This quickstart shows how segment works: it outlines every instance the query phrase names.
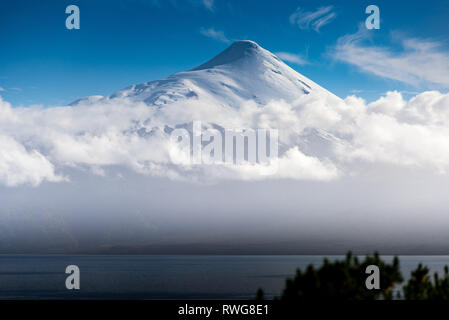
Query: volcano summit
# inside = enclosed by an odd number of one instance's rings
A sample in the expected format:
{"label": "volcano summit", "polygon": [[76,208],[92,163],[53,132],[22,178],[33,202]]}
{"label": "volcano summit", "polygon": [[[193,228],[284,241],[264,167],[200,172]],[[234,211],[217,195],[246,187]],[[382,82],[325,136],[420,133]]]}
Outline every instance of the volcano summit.
{"label": "volcano summit", "polygon": [[313,91],[332,95],[329,92],[288,66],[272,53],[264,49],[254,42],[247,40],[235,42],[224,51],[209,61],[189,71],[177,73],[165,79],[130,86],[107,97],[95,96],[78,100],[70,105],[93,102],[97,102],[102,99],[109,100],[120,98],[128,98],[138,102],[142,101],[149,105],[160,106],[178,101],[196,99],[210,103],[237,108],[244,102],[248,100],[256,101],[259,105],[264,105],[272,100],[283,100],[290,102]]}

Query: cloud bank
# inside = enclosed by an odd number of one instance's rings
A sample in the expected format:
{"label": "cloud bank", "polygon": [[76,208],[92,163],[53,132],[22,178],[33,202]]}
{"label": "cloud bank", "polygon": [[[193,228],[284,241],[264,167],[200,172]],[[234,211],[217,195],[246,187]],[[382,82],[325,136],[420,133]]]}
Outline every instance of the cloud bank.
{"label": "cloud bank", "polygon": [[[238,109],[215,105],[203,105],[197,101],[184,101],[157,108],[123,99],[100,101],[85,105],[44,108],[38,106],[14,108],[6,101],[0,100],[0,183],[7,186],[29,185],[36,186],[44,181],[70,183],[69,169],[89,171],[98,175],[105,175],[112,166],[124,167],[144,175],[165,177],[177,180],[201,181],[285,179],[327,181],[338,179],[342,176],[357,174],[363,165],[378,165],[387,164],[425,169],[445,175],[449,168],[449,95],[434,91],[423,92],[406,101],[399,92],[392,91],[374,102],[368,104],[361,98],[350,96],[343,100],[336,97],[313,94],[305,95],[293,103],[273,101],[262,107],[253,101],[248,101]],[[210,164],[175,164],[169,154],[175,148],[167,130],[199,120],[203,122],[207,130],[214,124],[226,128],[263,128],[279,130],[279,157],[269,164],[277,168],[272,175],[264,175],[265,165],[244,163],[240,165]]]}

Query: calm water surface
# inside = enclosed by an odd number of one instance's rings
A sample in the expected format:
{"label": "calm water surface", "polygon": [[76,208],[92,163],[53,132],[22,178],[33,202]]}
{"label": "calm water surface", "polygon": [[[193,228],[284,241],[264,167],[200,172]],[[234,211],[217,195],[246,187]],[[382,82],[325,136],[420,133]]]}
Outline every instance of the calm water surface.
{"label": "calm water surface", "polygon": [[[322,263],[323,256],[124,256],[29,255],[0,255],[0,299],[58,299],[83,298],[98,299],[102,298],[133,299],[245,299],[252,298],[259,287],[263,288],[268,297],[278,296],[281,292],[286,278],[294,275],[296,268],[305,268],[309,263],[318,266]],[[443,272],[444,265],[449,264],[449,256],[400,256],[402,274],[405,278],[409,277],[411,271],[420,263],[427,265],[432,272]],[[76,264],[81,269],[81,291],[69,291],[65,289],[66,265]],[[344,258],[341,256],[327,256],[331,260]],[[385,261],[390,261],[392,257],[384,256]]]}

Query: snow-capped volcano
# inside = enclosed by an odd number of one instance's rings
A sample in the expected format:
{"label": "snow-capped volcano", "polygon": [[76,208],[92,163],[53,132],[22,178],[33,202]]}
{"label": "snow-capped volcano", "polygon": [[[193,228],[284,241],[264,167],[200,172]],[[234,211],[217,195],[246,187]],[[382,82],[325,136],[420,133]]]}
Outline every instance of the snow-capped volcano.
{"label": "snow-capped volcano", "polygon": [[[313,91],[330,93],[309,79],[300,74],[288,66],[275,55],[261,47],[253,41],[246,40],[235,42],[227,49],[209,61],[189,71],[178,73],[164,79],[131,86],[102,99],[109,100],[119,98],[128,98],[138,102],[142,101],[149,105],[161,106],[170,103],[187,99],[199,99],[204,102],[234,107],[238,107],[247,100],[252,100],[259,104],[263,105],[272,100],[278,100],[282,99],[289,102]],[[82,103],[98,102],[102,97],[94,96],[75,101],[72,105]]]}

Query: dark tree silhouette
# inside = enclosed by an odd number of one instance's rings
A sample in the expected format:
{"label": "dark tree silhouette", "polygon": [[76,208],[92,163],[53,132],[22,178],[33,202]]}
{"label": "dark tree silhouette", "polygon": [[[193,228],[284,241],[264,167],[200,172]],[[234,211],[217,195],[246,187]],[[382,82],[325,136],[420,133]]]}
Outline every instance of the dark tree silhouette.
{"label": "dark tree silhouette", "polygon": [[[338,300],[377,300],[381,299],[388,300],[395,298],[409,300],[449,300],[449,267],[445,266],[442,278],[436,272],[432,278],[429,274],[429,268],[420,264],[415,270],[411,271],[411,277],[402,288],[402,294],[398,285],[404,280],[400,271],[398,257],[394,257],[392,263],[386,263],[380,259],[379,253],[375,252],[373,256],[367,255],[361,263],[358,258],[349,252],[344,260],[338,260],[331,262],[325,258],[323,263],[319,268],[309,265],[304,271],[297,269],[295,277],[287,279],[285,288],[282,293],[280,300],[288,302],[295,302],[301,300],[323,300],[327,299]],[[365,272],[368,265],[375,265],[379,267],[380,277],[380,289],[367,290],[365,282],[368,276]],[[257,293],[256,300],[263,300],[265,296],[261,288]]]}
{"label": "dark tree silhouette", "polygon": [[433,283],[429,274],[429,269],[421,264],[419,264],[418,268],[411,272],[411,277],[407,283],[403,288],[404,298],[407,300],[449,300],[449,269],[446,265],[444,269],[444,274],[441,279],[438,274],[434,272]]}
{"label": "dark tree silhouette", "polygon": [[[399,269],[399,261],[396,256],[392,263],[388,264],[381,260],[377,252],[372,256],[366,256],[362,262],[350,252],[346,256],[346,260],[330,262],[328,259],[324,259],[323,265],[316,269],[312,264],[308,266],[305,271],[297,270],[296,275],[293,279],[287,279],[285,288],[280,300],[289,301],[317,299],[363,300],[388,299],[393,299],[393,289],[396,284],[401,283],[403,279]],[[366,279],[369,275],[365,273],[366,267],[370,265],[375,265],[379,267],[380,273],[380,289],[367,290],[365,283]]]}

